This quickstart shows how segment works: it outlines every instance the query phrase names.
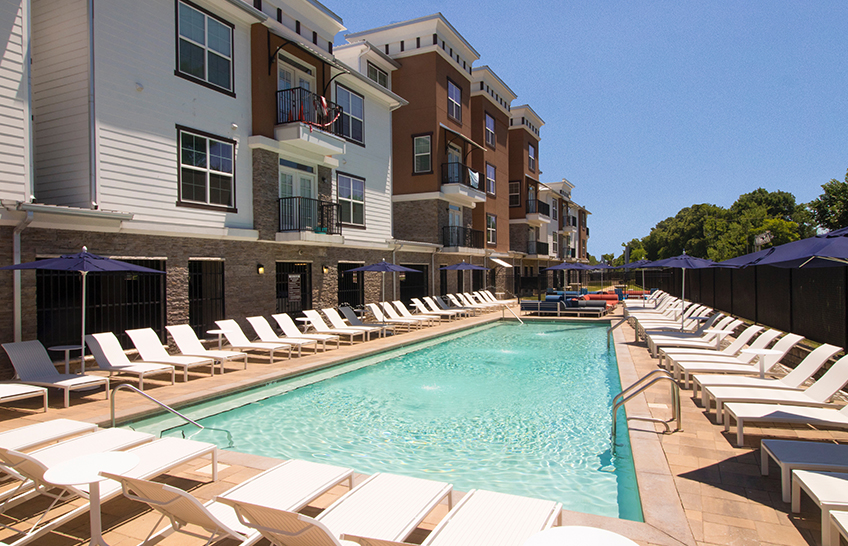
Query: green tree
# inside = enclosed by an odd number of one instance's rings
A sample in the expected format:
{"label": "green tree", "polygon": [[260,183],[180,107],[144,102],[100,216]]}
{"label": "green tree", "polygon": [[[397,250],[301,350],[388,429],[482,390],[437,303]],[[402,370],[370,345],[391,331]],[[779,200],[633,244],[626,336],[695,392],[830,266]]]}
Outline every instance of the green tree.
{"label": "green tree", "polygon": [[846,173],[845,182],[843,182],[833,179],[822,186],[824,193],[809,204],[812,215],[817,225],[828,230],[833,230],[848,226],[848,173]]}

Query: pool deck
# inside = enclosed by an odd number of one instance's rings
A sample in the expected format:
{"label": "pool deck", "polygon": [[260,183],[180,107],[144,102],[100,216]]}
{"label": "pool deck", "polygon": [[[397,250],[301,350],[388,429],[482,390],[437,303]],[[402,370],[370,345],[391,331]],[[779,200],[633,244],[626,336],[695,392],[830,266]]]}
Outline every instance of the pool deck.
{"label": "pool deck", "polygon": [[[781,499],[778,473],[773,470],[768,477],[760,476],[758,446],[760,437],[801,438],[848,443],[848,431],[818,431],[810,428],[746,428],[746,447],[736,449],[734,427],[729,436],[691,397],[691,391],[682,391],[683,431],[658,435],[659,425],[633,421],[629,428],[645,523],[564,511],[563,525],[589,525],[615,531],[643,545],[731,545],[764,544],[787,545],[820,544],[819,512],[810,502],[802,503],[802,513],[793,515]],[[194,373],[186,384],[179,379],[174,386],[151,379],[145,381],[147,394],[175,407],[339,363],[503,318],[500,311],[364,343],[344,345],[338,350],[269,363],[267,358],[251,358],[247,371],[232,363],[223,376]],[[187,489],[203,501],[280,462],[273,459],[221,450],[219,481],[212,483],[207,461],[192,462],[169,472],[166,482]],[[63,409],[54,396],[48,413],[33,413],[0,407],[0,431],[60,417],[110,426],[110,406],[101,392],[84,396],[72,394],[71,408]],[[104,536],[109,544],[131,545],[143,540],[158,517],[143,506],[120,497],[103,505]],[[627,324],[613,332],[623,386],[657,368],[642,343],[633,342],[633,330]],[[653,388],[626,404],[628,415],[651,415],[665,419],[670,415],[670,392],[664,385]],[[87,514],[34,543],[49,545],[73,545],[88,542],[88,519]],[[122,391],[117,394],[117,418],[119,422],[157,411],[156,405],[133,393]],[[448,510],[446,505],[438,506],[409,540],[418,544]],[[304,512],[314,516],[347,489],[340,486],[311,504]],[[200,545],[205,541],[184,535],[173,535],[159,542],[165,545]],[[600,321],[615,321],[622,316],[620,311]],[[0,541],[12,536],[8,531],[1,531]],[[566,319],[595,322],[599,319]],[[455,491],[454,502],[463,494]],[[24,402],[11,405],[28,408]]]}

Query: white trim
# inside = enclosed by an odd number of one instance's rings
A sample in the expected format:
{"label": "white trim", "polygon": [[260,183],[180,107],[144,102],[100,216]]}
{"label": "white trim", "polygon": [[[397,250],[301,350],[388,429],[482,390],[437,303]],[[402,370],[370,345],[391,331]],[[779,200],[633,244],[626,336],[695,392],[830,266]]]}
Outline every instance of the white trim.
{"label": "white trim", "polygon": [[488,259],[493,262],[497,264],[506,268],[510,268],[514,267],[510,264],[502,260],[490,256]]}

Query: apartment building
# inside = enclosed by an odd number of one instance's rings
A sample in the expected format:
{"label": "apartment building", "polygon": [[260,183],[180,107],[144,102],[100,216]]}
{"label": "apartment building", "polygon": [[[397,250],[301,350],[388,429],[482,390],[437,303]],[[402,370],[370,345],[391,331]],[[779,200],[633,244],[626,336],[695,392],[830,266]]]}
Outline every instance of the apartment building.
{"label": "apartment building", "polygon": [[[101,2],[93,15],[88,1],[2,0],[3,21],[13,21],[6,39],[0,93],[4,156],[0,164],[0,241],[0,261],[3,265],[87,250],[166,271],[167,275],[89,277],[89,311],[91,332],[151,326],[164,337],[165,324],[189,323],[202,335],[219,319],[371,300],[380,292],[379,279],[344,272],[354,266],[394,257],[391,213],[391,115],[406,102],[390,89],[391,73],[398,68],[388,57],[373,50],[333,54],[333,36],[344,29],[341,18],[316,1],[148,0]],[[40,338],[48,346],[78,340],[79,278],[75,273],[0,273],[0,341]]]}

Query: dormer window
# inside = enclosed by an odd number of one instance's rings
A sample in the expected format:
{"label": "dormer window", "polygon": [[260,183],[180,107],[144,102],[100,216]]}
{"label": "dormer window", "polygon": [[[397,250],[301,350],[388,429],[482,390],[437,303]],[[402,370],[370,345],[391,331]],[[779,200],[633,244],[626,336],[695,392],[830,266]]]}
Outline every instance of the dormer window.
{"label": "dormer window", "polygon": [[369,61],[367,64],[367,74],[368,78],[374,81],[383,87],[388,88],[388,74],[383,70],[379,68]]}

